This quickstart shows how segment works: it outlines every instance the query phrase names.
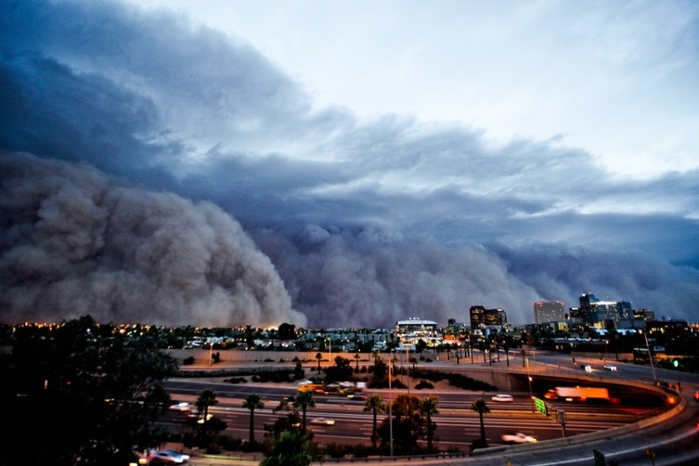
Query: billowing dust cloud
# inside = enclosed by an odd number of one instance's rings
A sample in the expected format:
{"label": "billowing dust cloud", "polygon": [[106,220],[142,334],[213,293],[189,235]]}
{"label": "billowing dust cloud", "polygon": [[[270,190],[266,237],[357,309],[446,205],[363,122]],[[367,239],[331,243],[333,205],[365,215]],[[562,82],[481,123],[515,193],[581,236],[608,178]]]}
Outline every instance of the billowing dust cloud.
{"label": "billowing dust cloud", "polygon": [[236,220],[211,203],[195,204],[174,194],[150,192],[121,183],[88,166],[41,159],[28,154],[0,154],[0,171],[3,175],[0,187],[0,320],[9,323],[28,321],[55,321],[89,314],[102,322],[135,322],[172,325],[227,326],[239,325],[274,326],[284,322],[305,326],[306,317],[292,309],[290,297],[268,257],[261,253]]}

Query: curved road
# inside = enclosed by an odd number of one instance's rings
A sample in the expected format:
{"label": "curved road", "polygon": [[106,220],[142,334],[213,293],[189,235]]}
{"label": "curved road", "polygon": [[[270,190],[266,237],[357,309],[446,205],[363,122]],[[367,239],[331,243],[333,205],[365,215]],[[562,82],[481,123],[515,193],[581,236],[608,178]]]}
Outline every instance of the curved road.
{"label": "curved road", "polygon": [[[692,396],[699,388],[699,378],[695,375],[655,369],[654,375],[649,367],[615,363],[620,369],[616,372],[602,371],[603,364],[608,361],[578,359],[579,364],[591,364],[593,369],[592,375],[652,383],[655,378],[681,384],[686,401],[686,407],[681,413],[658,425],[630,432],[624,427],[612,428],[630,422],[622,413],[606,413],[601,422],[608,429],[603,436],[596,434],[588,441],[584,440],[590,435],[569,435],[600,430],[600,426],[588,415],[576,428],[571,415],[566,429],[569,436],[563,440],[560,426],[538,414],[532,414],[527,411],[528,396],[521,393],[506,411],[515,411],[517,415],[498,413],[498,403],[488,402],[495,415],[486,419],[486,427],[492,446],[503,432],[515,430],[535,432],[541,440],[558,439],[531,445],[496,446],[476,452],[473,456],[450,459],[446,458],[419,460],[420,465],[452,463],[457,464],[550,466],[557,465],[595,465],[594,449],[605,456],[606,465],[653,465],[648,453],[654,455],[654,466],[685,465],[699,465],[699,405]],[[324,416],[342,420],[343,428],[314,426],[317,437],[337,438],[344,436],[349,443],[368,438],[366,429],[371,429],[371,414],[361,412],[362,402],[344,402],[326,397],[317,397],[318,407],[308,414],[309,418]],[[445,393],[440,393],[440,410],[438,434],[443,444],[452,444],[461,450],[467,450],[468,442],[463,440],[478,436],[477,414],[459,406],[458,400]],[[245,392],[266,392],[267,387],[248,387],[244,390],[236,389],[239,400],[213,408],[217,415],[231,416],[226,421],[234,425],[246,426],[249,412],[239,407]],[[538,353],[532,363],[532,368],[573,373],[569,356]],[[192,459],[192,464],[230,464],[231,460],[209,457]],[[263,423],[272,421],[277,415],[256,414],[261,432]],[[269,409],[278,403],[279,390],[271,389]],[[237,436],[246,438],[248,429],[238,428]],[[392,463],[417,462],[417,458],[409,460],[395,458]],[[201,388],[197,382],[193,388],[192,401]],[[460,394],[462,404],[471,402]],[[475,424],[464,419],[469,416],[473,417]],[[620,416],[617,423],[613,422],[614,416]],[[184,393],[173,387],[173,393]],[[180,385],[174,379],[170,385]],[[446,362],[438,366],[450,366]]]}

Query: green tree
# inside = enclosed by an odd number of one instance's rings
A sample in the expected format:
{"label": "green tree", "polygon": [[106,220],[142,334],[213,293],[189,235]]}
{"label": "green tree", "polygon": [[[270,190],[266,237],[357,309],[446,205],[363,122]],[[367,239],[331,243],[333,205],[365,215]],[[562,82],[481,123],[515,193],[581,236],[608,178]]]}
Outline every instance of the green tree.
{"label": "green tree", "polygon": [[57,327],[36,329],[26,328],[17,332],[12,354],[0,357],[0,399],[6,418],[12,420],[12,428],[6,430],[0,438],[4,465],[37,464],[70,465],[79,464],[122,465],[134,461],[133,448],[143,449],[158,446],[164,438],[164,431],[154,425],[155,420],[167,410],[171,400],[163,385],[164,380],[177,374],[178,362],[141,338],[128,338],[107,327],[103,328],[88,315],[78,319],[65,322]]}
{"label": "green tree", "polygon": [[280,438],[273,443],[270,455],[265,458],[261,461],[260,466],[308,466],[313,460],[313,456],[310,452],[310,442],[304,433],[294,430],[289,430],[281,433]]}
{"label": "green tree", "polygon": [[384,402],[378,394],[371,394],[367,399],[364,406],[364,412],[373,411],[373,425],[371,439],[373,448],[376,448],[378,439],[377,426],[377,417],[378,413],[384,413],[386,407]]}
{"label": "green tree", "polygon": [[195,403],[195,404],[205,423],[208,421],[208,409],[210,406],[214,406],[219,403],[215,392],[211,389],[204,389],[199,395]]}
{"label": "green tree", "polygon": [[295,430],[300,431],[301,418],[297,410],[292,410],[290,411],[285,411],[284,415],[278,417],[272,425],[265,424],[265,429],[275,440],[280,438],[280,436],[284,431]]}
{"label": "green tree", "polygon": [[319,374],[321,370],[321,368],[322,354],[319,351],[315,356],[318,362],[317,371]]}
{"label": "green tree", "polygon": [[439,414],[438,405],[438,397],[431,395],[421,400],[420,405],[420,412],[425,417],[427,434],[427,447],[431,452],[434,433],[436,425],[432,421],[432,416],[438,414]]}
{"label": "green tree", "polygon": [[[393,439],[393,443],[405,451],[415,450],[418,440],[423,436],[423,419],[420,410],[420,400],[417,396],[405,394],[399,394],[392,403],[391,408],[393,418],[392,423]],[[390,437],[391,426],[389,418],[385,418],[378,429],[378,433],[384,445],[388,444]]]}
{"label": "green tree", "polygon": [[484,447],[487,446],[487,442],[484,421],[484,414],[491,412],[487,405],[484,399],[478,398],[472,402],[471,409],[479,414],[480,428],[480,446]]}
{"label": "green tree", "polygon": [[374,380],[380,381],[387,378],[388,374],[388,367],[384,361],[379,357],[375,357],[373,369],[373,374]]}
{"label": "green tree", "polygon": [[254,442],[254,413],[256,409],[260,409],[264,408],[264,404],[261,400],[261,396],[256,393],[252,393],[246,397],[241,406],[250,410],[249,438],[250,443]]}
{"label": "green tree", "polygon": [[305,435],[306,432],[307,420],[307,408],[315,408],[315,403],[312,391],[304,391],[299,393],[294,402],[292,407],[298,408],[300,407],[302,411],[302,431]]}
{"label": "green tree", "polygon": [[349,380],[353,374],[353,370],[351,367],[351,363],[349,359],[338,355],[335,359],[335,364],[324,369],[323,372],[326,374],[325,379],[325,383],[327,384],[336,382]]}

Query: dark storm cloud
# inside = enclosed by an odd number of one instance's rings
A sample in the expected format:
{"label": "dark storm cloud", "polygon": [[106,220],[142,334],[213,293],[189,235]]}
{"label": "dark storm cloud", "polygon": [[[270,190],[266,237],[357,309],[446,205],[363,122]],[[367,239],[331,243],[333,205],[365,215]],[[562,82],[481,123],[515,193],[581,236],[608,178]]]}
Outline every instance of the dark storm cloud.
{"label": "dark storm cloud", "polygon": [[601,299],[631,301],[635,308],[645,308],[655,310],[657,317],[681,317],[696,320],[695,303],[699,297],[698,281],[699,277],[696,267],[676,267],[659,259],[648,252],[613,252],[606,250],[566,246],[536,245],[524,249],[494,248],[512,273],[546,299],[563,299],[572,306],[577,306],[579,293],[570,293],[575,290],[591,290]]}
{"label": "dark storm cloud", "polygon": [[535,291],[507,272],[500,258],[483,249],[466,247],[450,248],[431,242],[413,244],[402,241],[399,235],[375,229],[365,229],[352,232],[335,230],[331,232],[312,225],[293,241],[268,232],[261,232],[254,236],[258,244],[273,259],[285,281],[297,309],[307,315],[318,326],[370,327],[379,324],[388,326],[398,320],[413,316],[426,316],[443,324],[451,317],[467,323],[468,308],[475,303],[513,310],[511,317],[514,321],[530,321],[529,313],[520,306],[520,302],[533,302],[537,297]]}
{"label": "dark storm cloud", "polygon": [[[4,214],[2,261],[24,269],[28,281],[47,285],[59,277],[67,296],[81,288],[103,293],[115,307],[134,304],[121,288],[149,289],[165,279],[197,292],[164,297],[168,306],[179,309],[192,302],[203,314],[225,320],[229,308],[241,309],[250,301],[252,310],[239,312],[253,323],[304,319],[291,311],[278,287],[285,286],[296,310],[307,316],[309,325],[388,325],[406,316],[464,320],[467,308],[475,304],[504,308],[515,323],[532,321],[531,302],[540,299],[563,299],[573,307],[580,292],[591,291],[679,317],[698,319],[696,273],[699,261],[697,229],[699,190],[696,173],[668,174],[651,181],[631,181],[610,177],[586,150],[564,147],[557,138],[542,142],[521,138],[495,146],[482,130],[456,124],[427,124],[409,116],[385,115],[367,123],[341,108],[314,109],[309,94],[249,45],[206,28],[193,26],[186,17],[109,2],[2,2],[0,6],[0,148],[93,165],[107,174],[82,167],[94,178],[123,177],[142,189],[125,197],[141,197],[160,207],[139,206],[146,212],[172,203],[202,222],[188,220],[185,228],[161,230],[186,251],[187,238],[215,218],[238,236],[237,224],[207,203],[214,203],[240,221],[270,258],[284,282],[276,281],[271,263],[250,271],[272,282],[270,296],[223,285],[230,295],[223,299],[217,287],[205,298],[206,280],[180,256],[138,273],[154,275],[140,284],[122,254],[134,258],[132,247],[118,242],[121,253],[109,255],[110,288],[97,279],[88,255],[48,261],[45,247],[20,247],[20,229],[36,228],[31,221]],[[97,248],[104,219],[87,217],[70,229],[72,241]],[[50,199],[81,203],[86,212],[100,212],[97,200],[88,201],[70,178],[62,191],[58,183]],[[61,249],[61,230],[45,230],[41,244],[53,244],[64,257],[79,253]],[[27,294],[18,314],[31,312],[41,288]],[[113,217],[109,232],[132,225],[132,218]],[[238,261],[234,247],[224,251],[238,274],[246,261]],[[31,189],[13,193],[16,203],[29,202]],[[34,311],[43,317],[52,315],[47,303]],[[166,320],[165,308],[154,307],[154,318]],[[603,273],[605,264],[618,264],[614,273]],[[654,270],[654,279],[643,278],[646,270]],[[177,195],[203,203],[193,206]],[[265,258],[251,252],[257,265]],[[185,313],[173,321],[181,322],[191,317]],[[225,269],[218,280],[228,283]],[[148,190],[177,194],[148,194]]]}
{"label": "dark storm cloud", "polygon": [[169,14],[144,14],[135,8],[108,2],[92,5],[81,2],[4,2],[0,17],[2,48],[1,72],[3,85],[2,142],[10,149],[28,150],[36,154],[86,160],[106,170],[136,172],[160,164],[170,165],[172,169],[203,147],[208,149],[234,140],[237,149],[259,148],[263,142],[298,133],[296,114],[307,111],[308,100],[291,81],[275,69],[260,55],[245,44],[235,45],[220,34],[205,28],[193,29],[183,18]]}
{"label": "dark storm cloud", "polygon": [[49,321],[57,317],[68,318],[89,314],[102,321],[227,326],[238,324],[271,325],[285,322],[304,324],[305,318],[292,310],[289,296],[269,259],[259,251],[237,222],[209,202],[196,205],[171,193],[152,193],[119,184],[92,168],[20,154],[3,154],[0,159],[3,178],[0,187],[0,220],[2,224],[0,267],[0,317],[4,322]]}

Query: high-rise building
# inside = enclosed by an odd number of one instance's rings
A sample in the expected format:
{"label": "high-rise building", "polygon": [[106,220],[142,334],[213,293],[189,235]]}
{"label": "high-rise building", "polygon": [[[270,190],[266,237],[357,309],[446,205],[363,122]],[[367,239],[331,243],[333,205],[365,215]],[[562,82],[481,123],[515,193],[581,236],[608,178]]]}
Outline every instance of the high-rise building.
{"label": "high-rise building", "polygon": [[621,318],[627,319],[633,315],[631,303],[626,301],[602,301],[596,297],[593,293],[583,293],[579,299],[580,303],[579,316],[582,322],[593,325],[597,327],[617,327]]}
{"label": "high-rise building", "polygon": [[640,319],[648,321],[649,320],[655,320],[655,316],[653,311],[649,309],[640,309],[638,310],[633,312],[633,318],[636,319]]}
{"label": "high-rise building", "polygon": [[508,323],[507,316],[506,312],[502,309],[500,308],[496,308],[497,313],[498,317],[498,324],[496,325],[504,325]]}
{"label": "high-rise building", "polygon": [[501,308],[487,309],[483,306],[478,305],[476,306],[471,306],[470,311],[471,328],[476,329],[485,326],[499,326],[507,323],[507,316],[505,311]]}
{"label": "high-rise building", "polygon": [[562,321],[565,320],[564,305],[563,301],[537,301],[539,302],[534,302],[533,307],[536,324],[540,324],[550,322]]}
{"label": "high-rise building", "polygon": [[475,306],[471,306],[469,311],[470,317],[470,321],[471,329],[476,329],[480,327],[485,324],[485,306],[476,305]]}

